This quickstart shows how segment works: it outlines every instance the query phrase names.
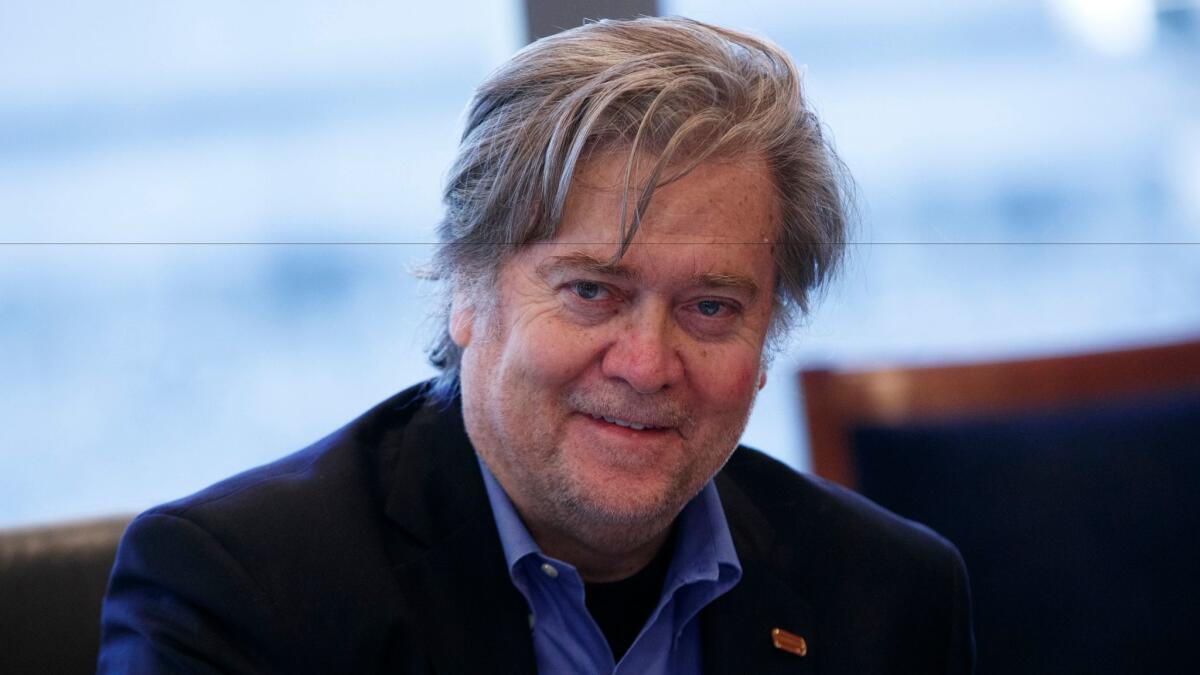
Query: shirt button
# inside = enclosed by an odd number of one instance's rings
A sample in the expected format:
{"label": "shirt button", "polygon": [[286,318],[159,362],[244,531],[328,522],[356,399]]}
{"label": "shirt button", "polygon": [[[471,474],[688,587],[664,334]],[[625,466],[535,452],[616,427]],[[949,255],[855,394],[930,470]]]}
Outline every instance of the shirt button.
{"label": "shirt button", "polygon": [[540,568],[542,572],[552,579],[557,577],[559,573],[555,567],[548,563],[543,563]]}

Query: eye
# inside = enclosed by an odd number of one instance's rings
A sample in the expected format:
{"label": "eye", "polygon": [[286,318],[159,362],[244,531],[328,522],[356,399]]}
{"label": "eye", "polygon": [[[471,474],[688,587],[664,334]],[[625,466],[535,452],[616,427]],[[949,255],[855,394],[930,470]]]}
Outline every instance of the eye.
{"label": "eye", "polygon": [[586,325],[592,325],[605,320],[619,311],[623,297],[620,290],[601,282],[582,279],[566,281],[557,288],[566,317]]}
{"label": "eye", "polygon": [[571,284],[572,291],[579,297],[585,300],[592,300],[596,299],[602,294],[604,290],[600,284],[590,281],[576,281]]}
{"label": "eye", "polygon": [[708,339],[719,339],[728,335],[740,325],[743,312],[743,306],[735,300],[723,298],[707,298],[695,300],[683,306],[679,320],[695,334]]}

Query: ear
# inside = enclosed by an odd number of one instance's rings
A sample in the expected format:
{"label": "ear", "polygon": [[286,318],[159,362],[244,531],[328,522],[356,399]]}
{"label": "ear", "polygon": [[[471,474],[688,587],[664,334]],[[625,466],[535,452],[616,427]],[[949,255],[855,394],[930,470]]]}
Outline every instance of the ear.
{"label": "ear", "polygon": [[449,331],[451,339],[460,348],[464,349],[470,344],[475,315],[475,307],[458,293],[454,293],[451,306],[449,320]]}
{"label": "ear", "polygon": [[765,368],[761,368],[760,371],[757,386],[758,390],[762,390],[766,383],[767,379],[767,372]]}

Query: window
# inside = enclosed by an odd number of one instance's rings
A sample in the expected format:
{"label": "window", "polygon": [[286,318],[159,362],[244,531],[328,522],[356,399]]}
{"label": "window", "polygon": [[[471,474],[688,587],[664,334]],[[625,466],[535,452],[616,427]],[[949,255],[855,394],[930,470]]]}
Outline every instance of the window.
{"label": "window", "polygon": [[220,478],[291,452],[321,437],[397,390],[432,373],[421,352],[429,333],[422,290],[409,271],[425,259],[440,212],[440,186],[460,134],[460,116],[475,85],[521,43],[517,5],[473,0],[448,10],[437,3],[212,2],[173,4],[128,0],[91,5],[53,0],[7,6],[0,29],[0,310],[0,525],[135,510],[194,491]]}

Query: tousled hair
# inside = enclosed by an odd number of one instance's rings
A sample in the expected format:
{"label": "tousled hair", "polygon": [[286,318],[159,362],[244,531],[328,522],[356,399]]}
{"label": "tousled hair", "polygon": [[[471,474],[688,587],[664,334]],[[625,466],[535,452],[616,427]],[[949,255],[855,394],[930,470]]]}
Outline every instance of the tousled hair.
{"label": "tousled hair", "polygon": [[[707,159],[763,158],[775,185],[781,220],[774,246],[777,284],[765,358],[769,358],[798,317],[808,311],[810,294],[829,280],[842,255],[851,205],[849,176],[823,133],[821,125],[804,100],[796,67],[780,48],[761,38],[683,18],[643,18],[635,20],[593,22],[531,43],[502,65],[477,90],[467,110],[465,130],[444,191],[445,215],[438,228],[439,242],[426,275],[443,282],[439,334],[430,348],[430,361],[441,371],[434,384],[435,393],[449,397],[457,386],[462,352],[449,336],[450,301],[488,302],[501,264],[522,246],[555,238],[570,185],[581,163],[596,151],[627,152],[624,198],[617,223],[617,260],[626,252],[656,188],[677,179]],[[648,157],[650,166],[645,172],[637,165]]]}

